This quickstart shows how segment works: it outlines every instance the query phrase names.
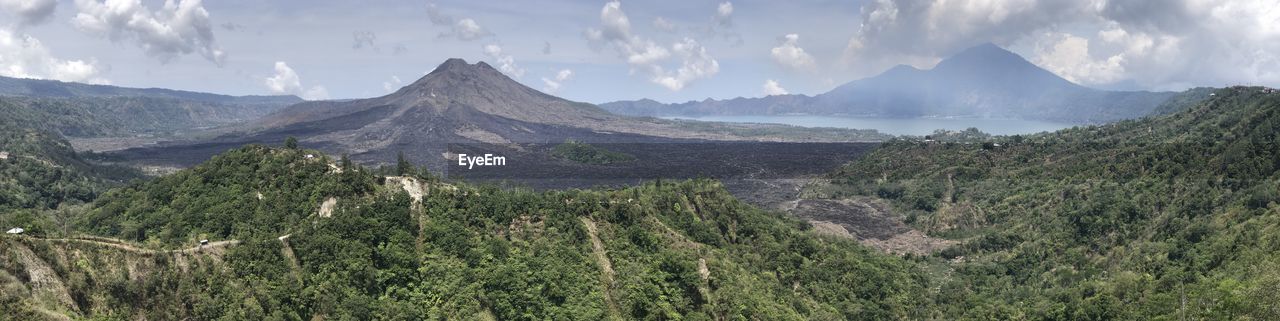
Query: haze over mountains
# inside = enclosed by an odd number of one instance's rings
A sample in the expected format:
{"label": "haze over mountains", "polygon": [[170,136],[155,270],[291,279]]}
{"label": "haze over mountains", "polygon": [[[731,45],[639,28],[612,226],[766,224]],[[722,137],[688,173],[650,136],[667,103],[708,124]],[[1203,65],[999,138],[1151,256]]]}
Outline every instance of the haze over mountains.
{"label": "haze over mountains", "polygon": [[854,81],[817,96],[792,95],[696,101],[674,104],[663,104],[652,100],[624,101],[601,104],[602,108],[618,114],[650,116],[764,115],[806,114],[904,118],[933,117],[965,117],[1040,120],[1076,123],[1099,123],[1145,116],[1174,94],[1170,92],[1124,91],[1105,91],[1077,85],[1029,62],[1016,54],[989,43],[970,48],[941,61],[932,69],[922,70],[902,64],[873,77]]}
{"label": "haze over mountains", "polygon": [[302,100],[295,96],[236,96],[153,88],[144,89],[43,80],[0,77],[0,106],[10,118],[37,127],[43,127],[68,137],[81,138],[131,136],[135,135],[168,136],[188,133],[199,129],[221,126],[254,120]]}
{"label": "haze over mountains", "polygon": [[157,88],[132,88],[104,85],[100,85],[37,79],[14,78],[0,76],[0,96],[23,96],[53,98],[118,97],[138,97],[165,98],[214,103],[250,105],[272,105],[291,104],[301,102],[301,98],[293,95],[261,96],[254,95],[246,96],[237,96]]}
{"label": "haze over mountains", "polygon": [[176,157],[162,160],[171,164],[188,165],[205,160],[208,156],[249,143],[277,144],[287,137],[296,137],[305,145],[334,153],[349,153],[356,161],[391,162],[402,152],[419,163],[439,161],[449,144],[483,144],[497,146],[534,143],[561,143],[570,139],[595,143],[672,142],[680,140],[786,140],[801,135],[800,140],[836,141],[879,140],[887,137],[872,131],[840,130],[813,130],[773,125],[693,125],[689,122],[614,115],[591,104],[570,101],[543,93],[516,82],[484,62],[470,64],[460,59],[449,59],[421,79],[386,96],[346,101],[313,101],[296,104],[236,129],[236,133],[209,140],[176,143],[159,147],[125,152],[132,159],[166,155]]}
{"label": "haze over mountains", "polygon": [[379,97],[349,101],[322,101],[297,104],[260,120],[249,127],[262,132],[291,131],[308,140],[320,142],[329,141],[347,146],[357,152],[418,140],[439,141],[474,141],[492,143],[530,142],[552,142],[569,137],[599,135],[603,133],[644,133],[658,130],[654,123],[635,122],[628,118],[611,114],[591,104],[573,102],[545,94],[516,82],[484,62],[470,64],[460,59],[449,59],[427,75],[393,93]]}

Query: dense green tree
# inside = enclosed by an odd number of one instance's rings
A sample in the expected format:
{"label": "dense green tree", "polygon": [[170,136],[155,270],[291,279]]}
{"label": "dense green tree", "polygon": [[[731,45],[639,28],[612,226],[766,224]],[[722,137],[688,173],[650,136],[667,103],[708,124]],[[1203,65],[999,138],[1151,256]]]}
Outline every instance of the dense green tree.
{"label": "dense green tree", "polygon": [[942,284],[941,310],[962,319],[1108,320],[1115,319],[1270,319],[1276,314],[1270,302],[1239,299],[1242,294],[1276,289],[1259,283],[1275,274],[1258,273],[1280,261],[1280,199],[1280,96],[1252,87],[1235,87],[1201,95],[1208,100],[1179,99],[1185,106],[1167,106],[1169,115],[1026,136],[988,137],[968,144],[896,139],[831,176],[833,184],[809,190],[812,194],[837,197],[853,194],[889,199],[917,228],[962,242],[939,253],[956,272]]}
{"label": "dense green tree", "polygon": [[402,176],[411,174],[415,172],[413,164],[407,160],[403,152],[398,152],[397,155],[396,171],[396,175]]}
{"label": "dense green tree", "polygon": [[[421,201],[410,196],[399,183],[376,187],[371,171],[331,169],[327,157],[303,158],[310,151],[250,146],[230,151],[192,169],[113,191],[96,201],[78,224],[80,230],[142,242],[153,248],[191,247],[196,238],[240,240],[220,258],[200,262],[197,269],[167,261],[146,270],[163,275],[132,280],[86,270],[85,283],[74,286],[88,295],[110,299],[71,314],[77,317],[170,319],[180,315],[200,319],[253,319],[298,320],[315,318],[360,320],[489,318],[514,320],[685,319],[756,318],[801,320],[806,318],[897,319],[915,317],[912,307],[929,304],[918,295],[928,286],[919,269],[905,260],[872,252],[850,241],[824,238],[803,230],[804,223],[746,205],[733,198],[718,182],[704,180],[651,184],[618,190],[533,191],[441,182],[431,183]],[[0,266],[23,266],[11,256],[0,255]]]}

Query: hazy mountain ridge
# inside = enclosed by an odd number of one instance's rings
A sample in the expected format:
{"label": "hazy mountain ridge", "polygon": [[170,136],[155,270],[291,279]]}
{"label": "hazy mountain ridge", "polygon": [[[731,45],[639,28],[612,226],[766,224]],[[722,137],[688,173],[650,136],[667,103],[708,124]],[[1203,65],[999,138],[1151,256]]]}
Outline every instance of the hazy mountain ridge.
{"label": "hazy mountain ridge", "polygon": [[187,133],[209,128],[253,121],[284,105],[280,104],[248,105],[228,104],[160,97],[133,96],[52,98],[11,96],[0,98],[22,115],[11,115],[7,117],[24,117],[31,126],[48,128],[68,137],[78,138],[130,136],[143,134],[157,136]]}
{"label": "hazy mountain ridge", "polygon": [[[247,126],[249,130],[244,137],[274,144],[287,135],[334,152],[347,152],[360,160],[390,161],[401,150],[414,159],[439,159],[449,143],[476,143],[500,145],[516,143],[558,143],[570,138],[599,141],[639,141],[650,139],[642,133],[661,133],[665,127],[657,123],[639,121],[611,114],[591,104],[573,102],[539,92],[512,80],[484,62],[469,64],[460,59],[449,59],[424,77],[388,95],[342,102],[327,101],[302,103],[283,109]],[[706,134],[706,139],[725,136]]]}
{"label": "hazy mountain ridge", "polygon": [[11,114],[2,117],[20,117],[30,126],[50,129],[69,137],[110,137],[143,134],[163,136],[251,121],[303,100],[295,96],[235,96],[153,88],[144,89],[62,82],[57,81],[0,77],[0,99],[9,104]]}
{"label": "hazy mountain ridge", "polygon": [[810,114],[902,118],[927,117],[966,117],[1040,120],[1076,123],[1101,123],[1150,115],[1157,106],[1173,94],[1169,92],[1107,91],[1088,88],[1070,82],[1030,63],[1018,55],[991,44],[984,44],[963,51],[940,62],[933,69],[923,70],[901,64],[876,76],[853,81],[817,96],[791,95],[695,101],[675,104],[663,104],[650,100],[610,102],[599,106],[617,114],[652,116],[750,115]]}
{"label": "hazy mountain ridge", "polygon": [[534,144],[561,143],[569,139],[587,142],[642,143],[670,142],[684,140],[837,141],[880,141],[889,137],[873,131],[836,129],[809,129],[784,125],[716,124],[614,115],[591,104],[570,101],[543,93],[516,82],[484,62],[470,64],[460,59],[449,59],[420,79],[390,94],[379,97],[346,101],[311,101],[293,105],[237,128],[236,132],[214,139],[178,142],[155,148],[127,151],[123,154],[132,159],[172,156],[176,154],[194,155],[183,159],[164,158],[163,163],[190,165],[225,150],[249,143],[275,144],[292,135],[305,144],[336,154],[345,153],[359,161],[389,163],[402,151],[412,159],[435,166],[442,164],[443,155],[449,144],[482,144],[522,152],[513,144]]}
{"label": "hazy mountain ridge", "polygon": [[252,105],[281,105],[302,102],[301,98],[292,95],[272,96],[237,96],[157,88],[132,88],[107,85],[100,85],[37,79],[16,78],[0,76],[0,96],[59,97],[63,98],[82,97],[141,97],[168,98],[216,103]]}

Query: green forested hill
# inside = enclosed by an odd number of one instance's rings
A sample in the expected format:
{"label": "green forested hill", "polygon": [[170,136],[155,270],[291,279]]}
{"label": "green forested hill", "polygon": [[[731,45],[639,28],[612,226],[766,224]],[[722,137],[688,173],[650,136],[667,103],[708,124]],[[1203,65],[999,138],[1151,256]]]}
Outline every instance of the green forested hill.
{"label": "green forested hill", "polygon": [[[0,162],[0,213],[18,209],[29,210],[53,209],[63,204],[72,205],[93,201],[97,194],[118,183],[140,176],[136,171],[120,166],[106,166],[86,160],[94,157],[76,153],[64,137],[100,137],[131,136],[143,134],[161,137],[172,134],[190,132],[201,128],[229,124],[255,118],[281,107],[290,100],[267,97],[236,97],[157,90],[131,91],[119,88],[4,78],[0,76],[0,87],[16,84],[47,84],[84,89],[46,97],[0,96],[0,153],[4,154]],[[0,217],[0,227],[22,223],[35,227],[33,219],[43,215],[36,212],[25,212]],[[43,91],[29,94],[48,94]],[[136,95],[132,96],[108,96],[104,95]]]}
{"label": "green forested hill", "polygon": [[940,255],[952,261],[955,274],[941,281],[940,311],[957,319],[1068,320],[1215,319],[1280,320],[1280,232],[1280,95],[1256,87],[1236,87],[1216,91],[1205,101],[1169,115],[1023,137],[1001,137],[982,144],[944,143],[895,140],[833,175],[833,184],[808,191],[816,196],[872,195],[893,200],[912,224],[931,233],[963,241]]}
{"label": "green forested hill", "polygon": [[[108,187],[138,176],[137,171],[121,167],[96,165],[86,161],[72,149],[69,143],[58,134],[34,123],[11,105],[0,99],[0,166],[0,213],[25,209],[52,209],[63,203],[75,204],[89,202]],[[0,223],[7,223],[15,215],[0,217]]]}
{"label": "green forested hill", "polygon": [[224,239],[265,235],[280,236],[288,229],[301,223],[303,218],[314,213],[321,202],[330,197],[344,198],[371,191],[375,182],[372,175],[351,170],[343,171],[329,165],[331,160],[314,151],[294,149],[273,149],[265,146],[251,145],[216,156],[208,162],[174,174],[113,190],[95,201],[92,209],[82,217],[82,224],[87,232],[140,242],[147,241],[156,244],[186,244],[202,238]]}
{"label": "green forested hill", "polygon": [[[806,231],[807,224],[740,203],[714,181],[659,182],[620,190],[580,190],[541,192],[446,184],[427,177],[377,177],[369,170],[303,150],[251,146],[226,153],[194,168],[113,191],[99,198],[77,224],[83,232],[121,238],[148,249],[193,247],[198,239],[239,240],[239,245],[165,253],[130,251],[92,239],[56,242],[33,238],[1,238],[0,308],[34,319],[50,314],[102,319],[291,320],[449,319],[556,320],[642,319],[647,320],[786,319],[916,319],[930,317],[929,282],[913,261],[873,252],[849,240],[824,238]],[[95,263],[99,255],[124,256],[121,262],[132,262],[145,254],[149,257],[126,272],[109,266],[74,266],[73,255]],[[23,281],[47,276],[42,266],[54,271],[61,286]]]}
{"label": "green forested hill", "polygon": [[[1218,90],[1201,103],[1189,96],[1163,116],[1029,136],[991,137],[966,131],[938,140],[894,139],[805,192],[808,197],[868,196],[888,199],[914,227],[961,243],[929,257],[885,255],[846,239],[816,236],[804,222],[742,204],[715,181],[656,182],[618,190],[533,191],[441,182],[402,163],[396,177],[299,148],[242,147],[175,174],[76,199],[94,199],[60,232],[37,228],[26,236],[0,235],[0,316],[12,319],[193,320],[545,319],[744,320],[1276,320],[1280,315],[1280,169],[1280,97],[1261,88],[1239,87]],[[31,160],[76,162],[75,154],[47,130],[6,130],[6,144],[18,155],[48,154]],[[57,183],[82,177],[50,170]]]}

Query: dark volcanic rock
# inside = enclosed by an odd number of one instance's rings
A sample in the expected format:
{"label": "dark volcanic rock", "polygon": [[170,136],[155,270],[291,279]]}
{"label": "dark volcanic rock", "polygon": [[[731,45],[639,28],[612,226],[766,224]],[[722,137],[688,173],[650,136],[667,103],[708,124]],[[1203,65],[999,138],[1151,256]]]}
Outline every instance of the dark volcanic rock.
{"label": "dark volcanic rock", "polygon": [[379,97],[347,101],[315,101],[296,104],[245,126],[240,132],[212,140],[172,143],[156,147],[123,151],[116,154],[127,160],[139,160],[144,163],[162,159],[165,165],[185,166],[202,161],[221,149],[249,143],[277,144],[290,136],[298,138],[304,146],[318,148],[333,154],[350,154],[354,160],[369,163],[391,163],[401,151],[414,162],[434,166],[442,164],[449,144],[485,144],[516,153],[525,152],[521,144],[561,143],[569,139],[593,143],[652,143],[712,139],[734,139],[729,134],[681,129],[670,122],[611,114],[591,104],[570,101],[543,93],[514,81],[484,62],[469,64],[460,59],[449,59],[427,75],[393,93]]}

